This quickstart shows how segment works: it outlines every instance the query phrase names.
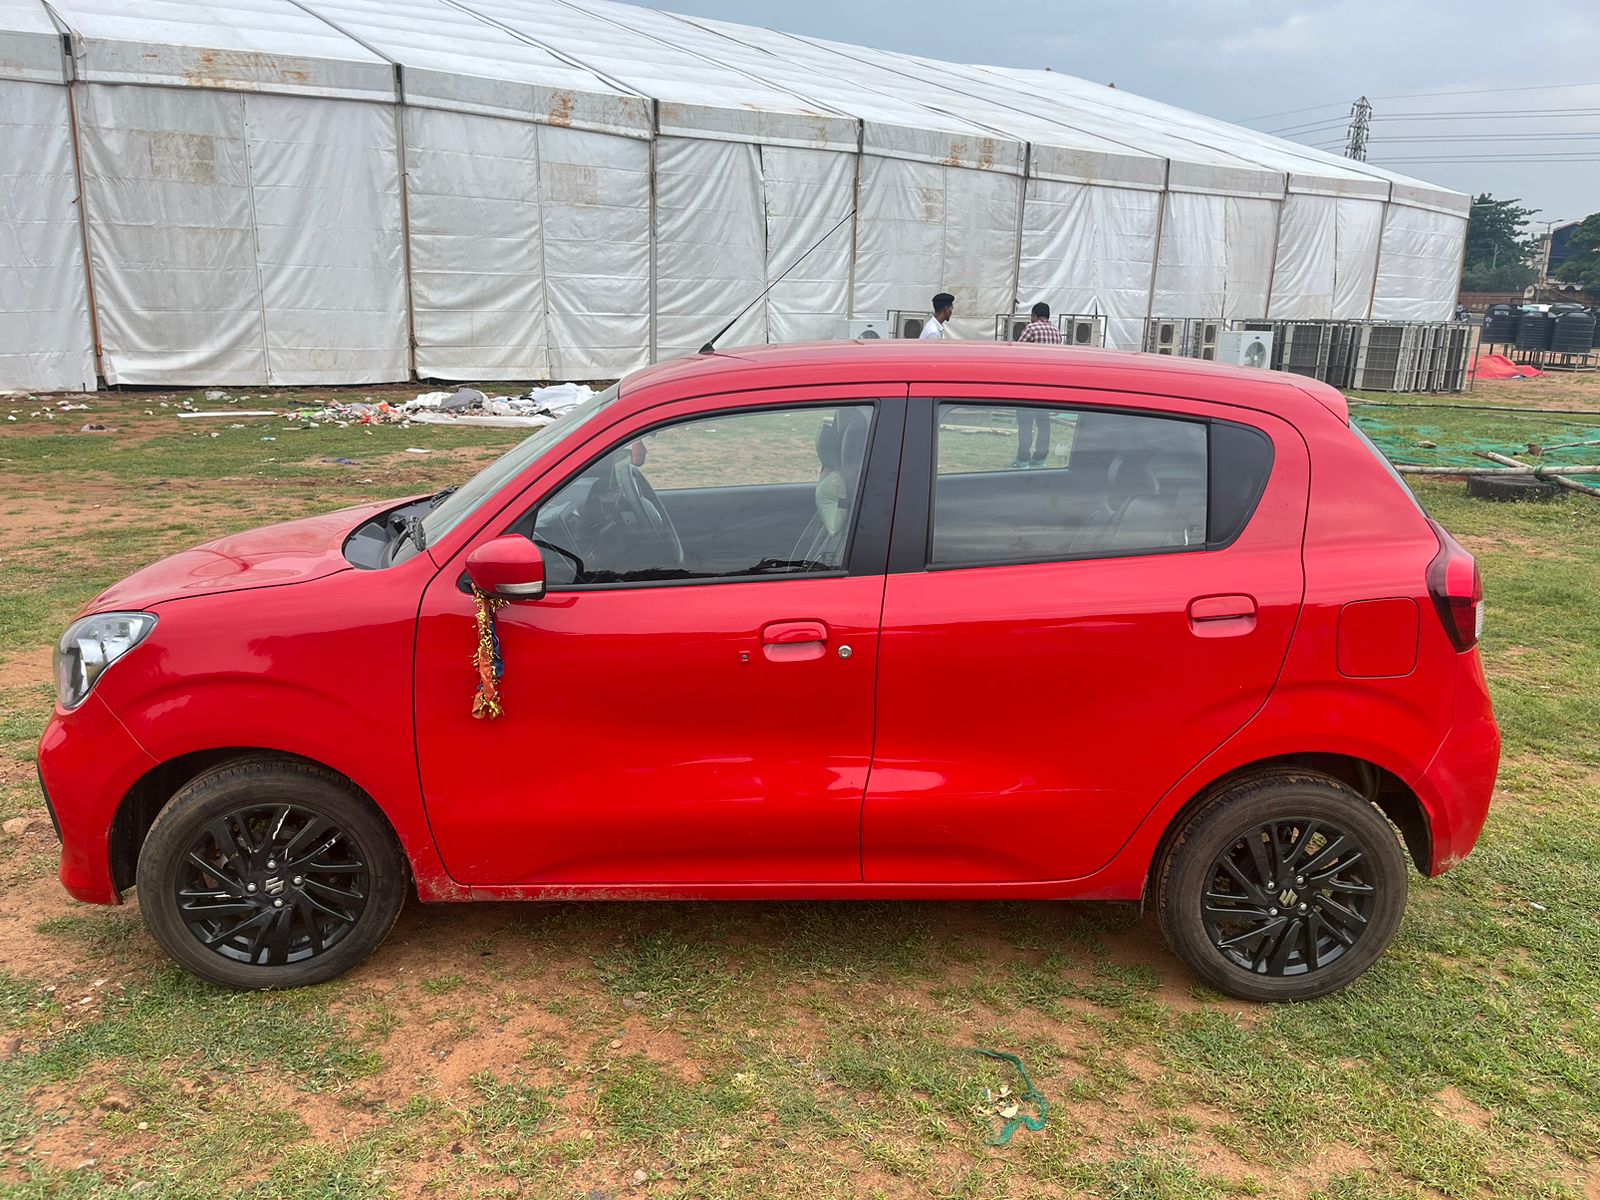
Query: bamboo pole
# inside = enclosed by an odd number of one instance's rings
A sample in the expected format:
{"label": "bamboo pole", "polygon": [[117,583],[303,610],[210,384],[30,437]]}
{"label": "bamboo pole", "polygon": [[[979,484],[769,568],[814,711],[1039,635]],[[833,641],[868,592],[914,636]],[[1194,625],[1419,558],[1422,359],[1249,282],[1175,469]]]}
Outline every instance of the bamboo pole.
{"label": "bamboo pole", "polygon": [[1539,479],[1547,478],[1565,489],[1600,497],[1600,488],[1588,486],[1554,473],[1557,469],[1535,467],[1508,456],[1486,451],[1477,451],[1478,455],[1506,466],[1517,467]]}
{"label": "bamboo pole", "polygon": [[1576,466],[1566,465],[1551,467],[1516,466],[1474,467],[1450,466],[1429,466],[1406,464],[1394,464],[1397,471],[1403,474],[1453,476],[1507,476],[1537,474],[1555,479],[1565,475],[1600,475],[1600,466]]}

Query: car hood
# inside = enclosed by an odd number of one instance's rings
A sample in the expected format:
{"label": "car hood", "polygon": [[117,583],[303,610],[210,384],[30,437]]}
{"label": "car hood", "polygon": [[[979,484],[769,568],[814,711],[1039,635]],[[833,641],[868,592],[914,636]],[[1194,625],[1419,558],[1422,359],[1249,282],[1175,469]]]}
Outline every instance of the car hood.
{"label": "car hood", "polygon": [[352,568],[342,552],[343,542],[356,527],[405,501],[388,500],[229,535],[160,560],[111,586],[83,607],[82,612],[145,609],[165,601],[238,590],[280,586],[317,579]]}

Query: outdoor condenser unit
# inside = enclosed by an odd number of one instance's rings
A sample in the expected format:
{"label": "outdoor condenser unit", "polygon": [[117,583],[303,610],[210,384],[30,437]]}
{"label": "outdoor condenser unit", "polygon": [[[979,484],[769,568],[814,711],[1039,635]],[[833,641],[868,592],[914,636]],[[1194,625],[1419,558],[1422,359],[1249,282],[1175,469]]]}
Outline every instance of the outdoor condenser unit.
{"label": "outdoor condenser unit", "polygon": [[1206,360],[1216,359],[1218,355],[1219,338],[1224,329],[1220,320],[1196,319],[1189,322],[1186,352],[1188,356]]}
{"label": "outdoor condenser unit", "polygon": [[848,335],[851,340],[887,340],[893,336],[893,326],[888,318],[855,317],[849,320],[849,330]]}
{"label": "outdoor condenser unit", "polygon": [[1066,315],[1059,319],[1064,342],[1072,346],[1085,346],[1104,347],[1106,337],[1106,317],[1097,315]]}
{"label": "outdoor condenser unit", "polygon": [[1159,319],[1153,318],[1146,321],[1144,344],[1143,349],[1148,353],[1176,356],[1182,353],[1184,344],[1185,322],[1177,319]]}
{"label": "outdoor condenser unit", "polygon": [[1274,333],[1269,331],[1236,330],[1220,332],[1214,354],[1215,361],[1234,365],[1270,369],[1273,355]]}
{"label": "outdoor condenser unit", "polygon": [[1369,324],[1357,328],[1358,342],[1350,386],[1358,390],[1379,391],[1403,391],[1415,352],[1416,340],[1414,325],[1397,324]]}
{"label": "outdoor condenser unit", "polygon": [[[1031,312],[1030,314],[998,314],[995,319],[995,341],[1015,342],[1032,321]],[[1068,342],[1066,324],[1067,318],[1055,317],[1053,323],[1062,335],[1064,344]]]}
{"label": "outdoor condenser unit", "polygon": [[928,315],[920,311],[892,310],[888,314],[890,330],[889,336],[893,338],[915,340],[919,338],[928,319]]}
{"label": "outdoor condenser unit", "polygon": [[1333,337],[1332,323],[1317,321],[1281,322],[1276,332],[1273,368],[1313,379],[1321,379],[1325,375]]}

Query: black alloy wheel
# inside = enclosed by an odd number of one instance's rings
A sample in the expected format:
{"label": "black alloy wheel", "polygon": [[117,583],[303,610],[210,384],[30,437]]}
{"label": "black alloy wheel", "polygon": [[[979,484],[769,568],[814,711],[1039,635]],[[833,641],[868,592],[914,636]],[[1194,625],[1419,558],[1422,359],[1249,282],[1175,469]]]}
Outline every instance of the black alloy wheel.
{"label": "black alloy wheel", "polygon": [[1278,977],[1303,975],[1331,965],[1359,942],[1370,926],[1377,890],[1367,877],[1366,855],[1355,838],[1330,822],[1307,819],[1264,822],[1248,830],[1214,859],[1204,900],[1203,923],[1215,947],[1227,961],[1254,974]]}
{"label": "black alloy wheel", "polygon": [[1218,786],[1185,820],[1155,867],[1156,904],[1164,936],[1185,963],[1214,988],[1245,999],[1279,1001],[1311,999],[1339,989],[1366,971],[1393,940],[1403,915],[1408,890],[1407,865],[1395,830],[1371,802],[1331,776],[1287,766],[1242,774]]}
{"label": "black alloy wheel", "polygon": [[175,900],[191,933],[202,946],[230,961],[255,965],[281,965],[302,962],[335,947],[358,923],[368,901],[368,869],[353,838],[328,818],[298,804],[244,806],[211,820],[192,842],[175,883]]}
{"label": "black alloy wheel", "polygon": [[141,912],[153,936],[170,956],[200,976],[226,986],[245,989],[298,987],[332,979],[368,957],[393,927],[409,890],[406,860],[382,812],[340,776],[316,764],[276,756],[252,755],[217,766],[184,785],[158,814],[140,850],[136,880]]}

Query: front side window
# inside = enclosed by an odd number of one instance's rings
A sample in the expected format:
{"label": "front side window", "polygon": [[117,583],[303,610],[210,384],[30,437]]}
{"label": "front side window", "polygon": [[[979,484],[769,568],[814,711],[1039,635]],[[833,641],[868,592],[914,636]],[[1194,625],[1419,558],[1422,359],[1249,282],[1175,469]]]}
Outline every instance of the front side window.
{"label": "front side window", "polygon": [[550,586],[829,573],[843,571],[861,489],[874,414],[871,404],[831,407],[801,407],[715,414],[664,426],[614,446],[558,490],[515,528],[543,549]]}
{"label": "front side window", "polygon": [[1115,556],[1205,546],[1208,528],[1208,424],[1204,421],[1141,414],[948,401],[939,406],[930,562],[934,565],[964,565]]}

